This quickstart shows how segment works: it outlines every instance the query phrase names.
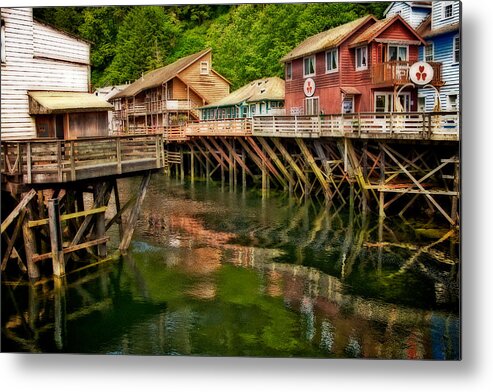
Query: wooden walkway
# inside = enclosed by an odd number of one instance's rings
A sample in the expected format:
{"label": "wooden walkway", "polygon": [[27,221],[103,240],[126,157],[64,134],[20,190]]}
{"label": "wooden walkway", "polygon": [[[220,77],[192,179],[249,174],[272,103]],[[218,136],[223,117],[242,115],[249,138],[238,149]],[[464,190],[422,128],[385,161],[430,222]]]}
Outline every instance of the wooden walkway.
{"label": "wooden walkway", "polygon": [[163,168],[166,164],[163,146],[163,137],[160,133],[155,135],[136,135],[78,139],[72,140],[36,139],[20,141],[1,141],[1,162],[2,182],[6,181],[15,183],[34,184],[62,183],[138,172]]}
{"label": "wooden walkway", "polygon": [[343,137],[361,139],[384,139],[458,141],[460,136],[459,116],[457,112],[424,113],[409,112],[405,113],[357,113],[338,115],[304,116],[257,116],[250,119],[229,119],[197,122],[188,124],[185,128],[185,135],[190,138],[204,136],[248,136],[271,137],[304,138]]}

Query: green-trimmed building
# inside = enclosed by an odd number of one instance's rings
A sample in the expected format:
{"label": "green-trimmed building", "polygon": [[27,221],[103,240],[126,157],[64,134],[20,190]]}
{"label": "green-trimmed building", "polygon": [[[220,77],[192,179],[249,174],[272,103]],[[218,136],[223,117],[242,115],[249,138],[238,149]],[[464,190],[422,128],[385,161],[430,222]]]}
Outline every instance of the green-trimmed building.
{"label": "green-trimmed building", "polygon": [[285,81],[278,77],[269,77],[255,80],[242,87],[220,100],[200,108],[202,120],[216,120],[234,118],[246,118],[261,115],[284,115],[284,107]]}

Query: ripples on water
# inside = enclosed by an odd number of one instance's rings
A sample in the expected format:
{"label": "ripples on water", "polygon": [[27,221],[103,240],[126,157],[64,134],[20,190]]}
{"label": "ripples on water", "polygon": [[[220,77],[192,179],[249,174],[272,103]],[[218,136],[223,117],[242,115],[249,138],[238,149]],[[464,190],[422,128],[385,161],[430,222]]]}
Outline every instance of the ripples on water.
{"label": "ripples on water", "polygon": [[[371,216],[356,215],[344,208],[324,207],[310,202],[300,205],[284,196],[262,199],[251,193],[221,191],[220,187],[199,183],[186,185],[155,175],[152,181],[135,235],[130,254],[118,262],[111,262],[71,275],[57,288],[51,280],[34,286],[8,284],[2,286],[2,346],[4,351],[25,351],[130,354],[352,358],[459,359],[460,353],[458,239],[444,231],[388,220],[382,226]],[[120,182],[123,198],[139,185],[133,179]],[[117,238],[118,232],[113,228],[112,237]]]}

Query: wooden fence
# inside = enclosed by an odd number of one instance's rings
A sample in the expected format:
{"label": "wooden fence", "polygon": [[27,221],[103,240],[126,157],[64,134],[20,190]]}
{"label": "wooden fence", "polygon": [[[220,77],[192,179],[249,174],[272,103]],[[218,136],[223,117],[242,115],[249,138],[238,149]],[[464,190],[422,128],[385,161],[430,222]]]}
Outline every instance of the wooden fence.
{"label": "wooden fence", "polygon": [[133,135],[131,136],[118,136],[98,138],[87,138],[71,140],[47,140],[37,139],[22,141],[2,141],[1,146],[2,175],[27,184],[46,183],[59,183],[155,169],[164,168],[163,135]]}
{"label": "wooden fence", "polygon": [[355,113],[339,115],[304,116],[272,116],[252,117],[252,132],[254,136],[315,138],[324,137],[379,138],[434,140],[459,140],[460,129],[459,124],[459,117],[457,112],[441,112],[433,113],[405,112],[401,113]]}

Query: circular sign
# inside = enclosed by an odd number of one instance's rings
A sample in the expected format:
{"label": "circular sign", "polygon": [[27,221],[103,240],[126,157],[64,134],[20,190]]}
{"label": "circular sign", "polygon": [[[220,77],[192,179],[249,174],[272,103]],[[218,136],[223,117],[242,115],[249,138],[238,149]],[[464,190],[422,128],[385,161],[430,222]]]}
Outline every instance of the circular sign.
{"label": "circular sign", "polygon": [[429,63],[423,62],[417,62],[412,64],[409,70],[409,75],[412,82],[419,85],[425,85],[431,82],[432,78],[433,80],[434,72],[432,67]]}
{"label": "circular sign", "polygon": [[314,95],[315,91],[315,83],[313,79],[311,78],[307,78],[304,83],[304,87],[303,88],[305,96],[310,97]]}

